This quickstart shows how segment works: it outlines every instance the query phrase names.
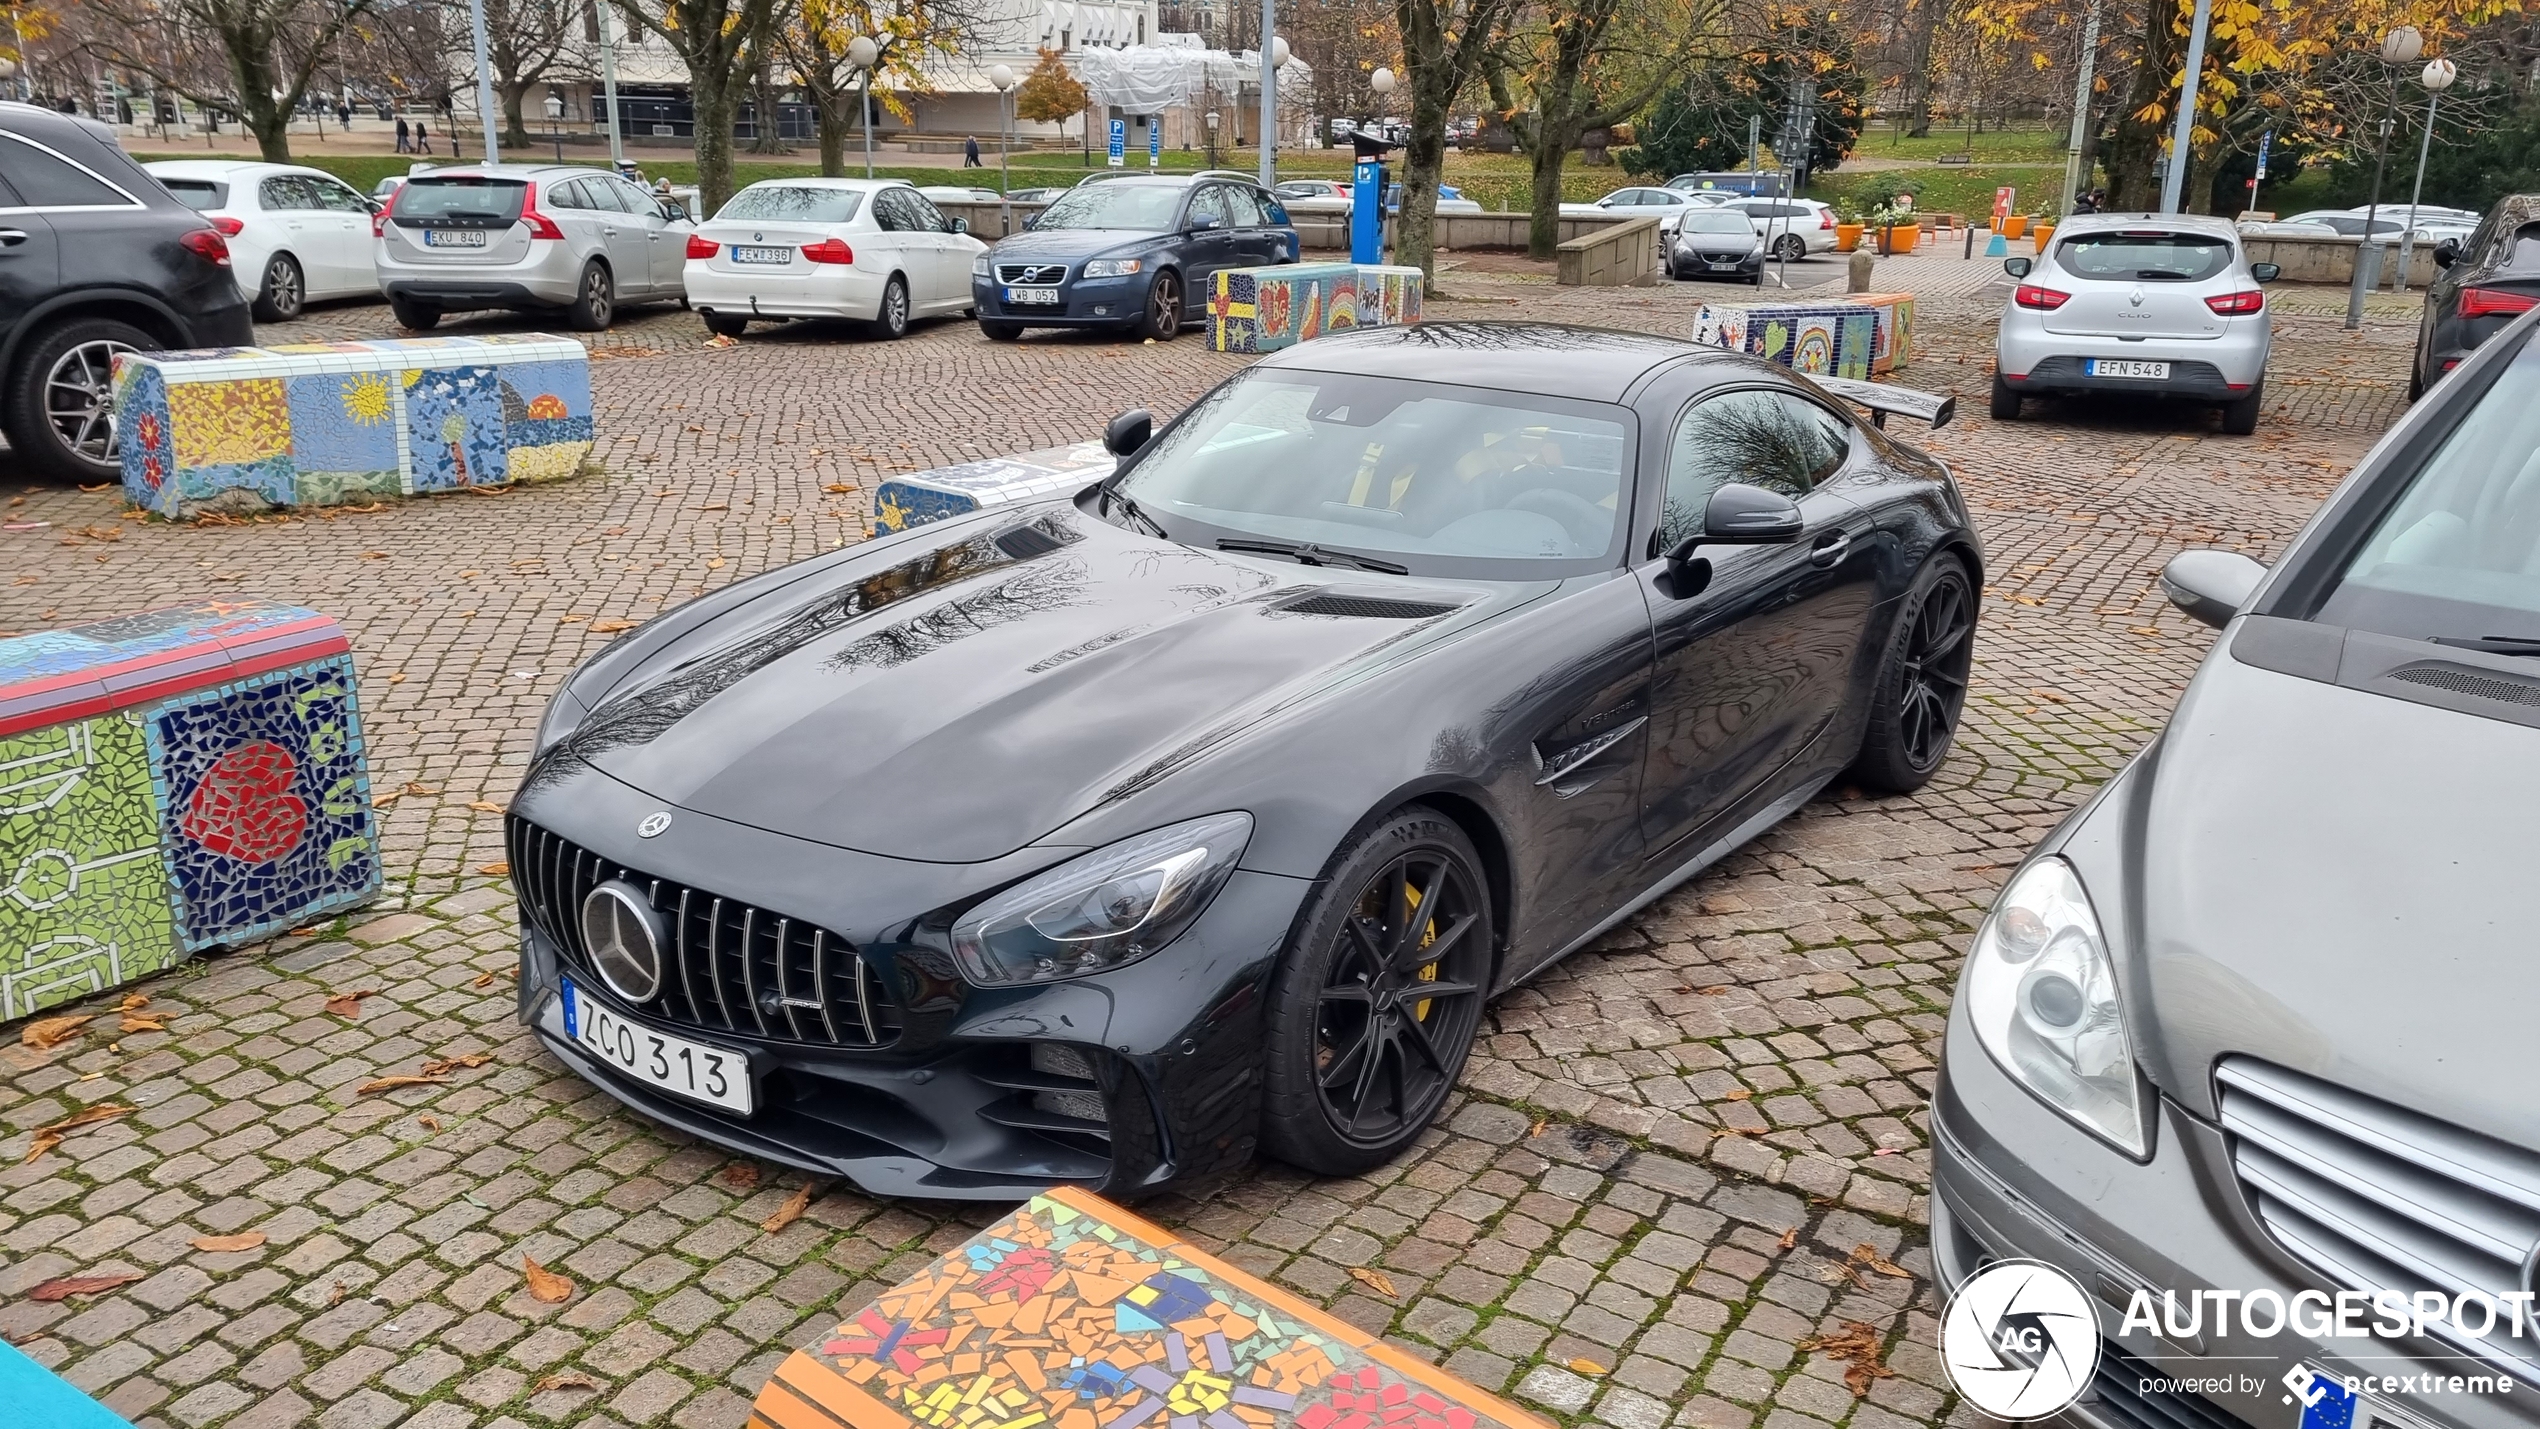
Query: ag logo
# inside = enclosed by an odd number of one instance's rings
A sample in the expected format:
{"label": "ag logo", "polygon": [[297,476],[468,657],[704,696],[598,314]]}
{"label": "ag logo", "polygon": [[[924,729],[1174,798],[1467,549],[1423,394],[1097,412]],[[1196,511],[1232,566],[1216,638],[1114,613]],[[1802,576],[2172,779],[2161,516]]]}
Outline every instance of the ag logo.
{"label": "ag logo", "polygon": [[2080,1396],[2096,1369],[2101,1347],[2095,1313],[2081,1285],[2063,1270],[2034,1260],[2014,1260],[1992,1263],[1960,1287],[1945,1310],[1941,1330],[1941,1358],[1954,1385],[1973,1407],[2007,1421],[2038,1419],[2062,1411]]}

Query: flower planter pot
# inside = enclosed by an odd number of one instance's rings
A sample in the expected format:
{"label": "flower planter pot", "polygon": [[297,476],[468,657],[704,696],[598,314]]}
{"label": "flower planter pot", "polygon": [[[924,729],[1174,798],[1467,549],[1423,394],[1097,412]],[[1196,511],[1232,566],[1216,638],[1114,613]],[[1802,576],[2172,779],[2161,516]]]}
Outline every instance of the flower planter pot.
{"label": "flower planter pot", "polygon": [[1849,253],[1855,251],[1865,230],[1865,226],[1861,224],[1838,223],[1836,227],[1838,252]]}
{"label": "flower planter pot", "polygon": [[2055,230],[2055,224],[2042,224],[2034,231],[2035,250],[2040,255],[2045,255],[2052,235]]}
{"label": "flower planter pot", "polygon": [[1920,236],[1919,225],[1906,224],[1890,228],[1888,240],[1890,251],[1897,254],[1911,254],[1916,247]]}
{"label": "flower planter pot", "polygon": [[2025,215],[2010,216],[2005,220],[2003,236],[2008,239],[2017,239],[2026,235],[2029,221]]}

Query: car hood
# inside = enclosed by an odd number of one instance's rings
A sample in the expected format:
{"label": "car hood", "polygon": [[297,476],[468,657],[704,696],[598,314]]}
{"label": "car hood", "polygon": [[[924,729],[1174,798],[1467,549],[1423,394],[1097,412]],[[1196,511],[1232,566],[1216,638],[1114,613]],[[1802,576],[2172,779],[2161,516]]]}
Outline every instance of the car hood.
{"label": "car hood", "polygon": [[[2211,1114],[2215,1062],[2245,1053],[2522,1144],[2540,1148],[2540,1103],[2527,1092],[2530,1010],[2540,989],[2526,898],[2540,789],[2540,730],[2259,668],[2220,651],[2206,662],[2129,794],[2094,809],[2073,845],[2101,916],[2130,927],[2129,1015],[2148,1069],[2172,1095]],[[2122,853],[2140,872],[2131,884],[2107,861],[2089,857],[2093,845]]]}
{"label": "car hood", "polygon": [[1112,252],[1132,250],[1163,239],[1169,235],[1128,230],[1094,229],[1060,229],[1047,231],[1029,230],[1000,239],[993,247],[992,254],[997,261],[1071,261]]}
{"label": "car hood", "polygon": [[[1060,504],[948,522],[940,540],[898,542],[823,579],[798,582],[698,625],[622,676],[545,760],[576,757],[667,803],[749,826],[865,852],[936,862],[983,862],[1037,841],[1097,806],[1138,791],[1278,710],[1408,645],[1438,637],[1519,600],[1514,588],[1414,582],[1216,554],[1125,531]],[[1432,601],[1457,612],[1427,619],[1349,618],[1286,610],[1297,599],[1330,588]]]}

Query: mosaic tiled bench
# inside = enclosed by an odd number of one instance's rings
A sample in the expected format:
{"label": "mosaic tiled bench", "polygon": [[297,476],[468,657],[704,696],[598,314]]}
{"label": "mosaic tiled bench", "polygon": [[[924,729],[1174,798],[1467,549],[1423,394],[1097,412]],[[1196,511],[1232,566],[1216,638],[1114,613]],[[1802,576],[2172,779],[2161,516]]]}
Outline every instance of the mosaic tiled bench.
{"label": "mosaic tiled bench", "polygon": [[251,600],[195,604],[0,641],[0,1021],[159,971],[201,949],[253,940],[372,897],[382,883],[348,643],[333,619],[300,607]]}
{"label": "mosaic tiled bench", "polygon": [[1910,365],[1910,344],[1914,314],[1914,299],[1911,293],[1863,293],[1848,296],[1847,303],[1872,308],[1876,321],[1870,371],[1875,377]]}
{"label": "mosaic tiled bench", "polygon": [[1320,263],[1223,270],[1215,274],[1209,307],[1211,344],[1218,351],[1263,354],[1326,334],[1361,327],[1401,326],[1420,322],[1424,281],[1417,267]]}
{"label": "mosaic tiled bench", "polygon": [[1705,305],[1697,310],[1691,336],[1694,343],[1753,354],[1805,373],[1867,380],[1876,343],[1877,310],[1848,303],[1819,302],[1803,304]]}
{"label": "mosaic tiled bench", "polygon": [[1099,441],[1085,443],[900,475],[884,482],[875,492],[874,526],[877,532],[892,532],[991,506],[1075,491],[1111,473],[1117,461]]}
{"label": "mosaic tiled bench", "polygon": [[354,341],[132,354],[117,358],[115,386],[125,492],[130,503],[175,519],[212,511],[254,512],[272,507],[362,504],[385,498],[566,477],[581,471],[594,438],[587,349],[569,338],[523,334]]}
{"label": "mosaic tiled bench", "polygon": [[748,1429],[1305,1429],[1543,1429],[1540,1420],[1084,1192],[1065,1187],[1036,1198],[874,1301],[812,1347],[782,1362],[753,1405]]}
{"label": "mosaic tiled bench", "polygon": [[1,1422],[52,1429],[132,1429],[128,1422],[56,1376],[6,1341],[0,1341],[0,1405],[8,1406],[12,1417]]}

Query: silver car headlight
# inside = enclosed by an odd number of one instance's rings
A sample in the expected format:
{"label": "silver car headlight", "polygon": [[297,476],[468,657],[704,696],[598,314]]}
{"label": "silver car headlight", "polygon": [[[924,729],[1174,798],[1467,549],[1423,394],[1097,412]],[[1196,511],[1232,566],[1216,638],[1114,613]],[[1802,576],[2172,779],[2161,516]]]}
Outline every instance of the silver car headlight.
{"label": "silver car headlight", "polygon": [[2084,1128],[2139,1159],[2149,1153],[2141,1088],[2119,1000],[2114,969],[2087,895],[2070,864],[2052,855],[2033,862],[2006,888],[1979,930],[1969,954],[1962,992],[1975,1033],[1994,1060],[2034,1095]]}
{"label": "silver car headlight", "polygon": [[1154,830],[1079,857],[984,900],[955,923],[951,936],[954,954],[966,977],[981,986],[1005,986],[1062,980],[1105,971],[1132,963],[1167,946],[1197,919],[1233,872],[1253,828],[1250,815],[1238,812],[1206,816]]}
{"label": "silver car headlight", "polygon": [[991,266],[988,254],[984,251],[975,255],[971,267],[971,272],[974,277],[986,277],[991,275]]}
{"label": "silver car headlight", "polygon": [[1138,259],[1097,259],[1087,262],[1082,271],[1082,276],[1088,278],[1103,278],[1133,275],[1143,270],[1143,262]]}

